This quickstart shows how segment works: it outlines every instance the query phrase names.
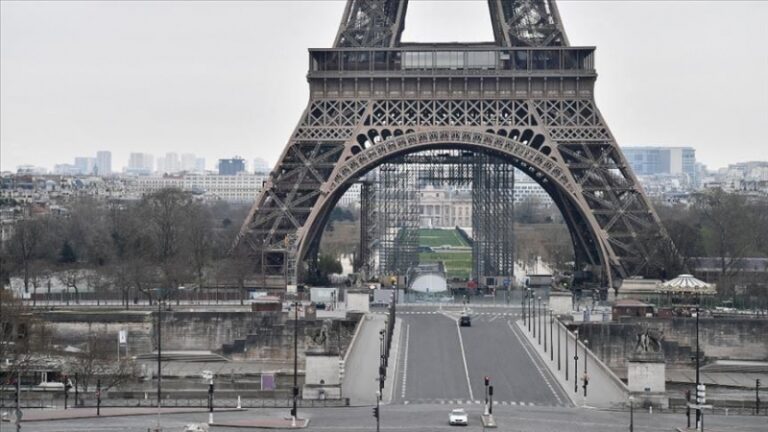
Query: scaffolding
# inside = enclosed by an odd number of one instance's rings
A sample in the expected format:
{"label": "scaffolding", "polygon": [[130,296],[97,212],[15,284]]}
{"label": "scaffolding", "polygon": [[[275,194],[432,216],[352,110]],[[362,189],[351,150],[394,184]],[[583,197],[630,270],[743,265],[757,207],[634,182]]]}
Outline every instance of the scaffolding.
{"label": "scaffolding", "polygon": [[420,224],[419,199],[417,183],[417,171],[413,170],[401,157],[380,166],[376,171],[376,204],[379,246],[378,251],[378,275],[405,275],[410,267],[418,265],[419,228]]}
{"label": "scaffolding", "polygon": [[472,216],[472,278],[482,286],[502,285],[504,279],[511,279],[514,267],[514,167],[498,157],[459,149],[445,150],[429,150],[398,157],[381,166],[363,180],[361,199],[361,269],[369,269],[368,276],[405,275],[410,268],[418,264],[419,241],[418,232],[421,222],[420,191],[429,186],[440,187],[471,188]]}
{"label": "scaffolding", "polygon": [[514,167],[499,158],[484,154],[475,154],[473,166],[472,201],[473,275],[480,286],[509,286],[514,272]]}

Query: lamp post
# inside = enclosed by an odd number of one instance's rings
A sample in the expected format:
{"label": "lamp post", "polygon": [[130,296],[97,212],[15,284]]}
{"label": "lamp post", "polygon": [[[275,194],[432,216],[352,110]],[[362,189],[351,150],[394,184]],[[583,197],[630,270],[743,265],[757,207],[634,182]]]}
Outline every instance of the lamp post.
{"label": "lamp post", "polygon": [[532,302],[532,306],[533,328],[533,334],[534,340],[537,336],[537,325],[538,321],[537,316],[537,312],[536,297],[534,293],[531,300]]}
{"label": "lamp post", "polygon": [[574,375],[573,373],[574,378],[574,392],[578,394],[578,358],[579,360],[578,353],[578,330],[574,330]]}
{"label": "lamp post", "polygon": [[634,396],[630,396],[629,398],[630,406],[630,418],[629,431],[632,432],[633,432],[634,428],[633,419],[633,408]]}
{"label": "lamp post", "polygon": [[566,329],[565,327],[566,331],[564,338],[565,339],[563,344],[565,348],[565,353],[564,357],[565,361],[564,360],[565,366],[565,378],[567,382],[569,378],[569,359],[568,354],[569,356],[568,347],[568,338],[567,327]]}
{"label": "lamp post", "polygon": [[559,323],[558,325],[558,371],[561,370],[561,346],[562,348],[561,341],[561,329]]}
{"label": "lamp post", "polygon": [[537,317],[538,337],[538,344],[541,345],[542,330],[541,319],[541,299],[540,295],[537,299],[538,316]]}
{"label": "lamp post", "polygon": [[589,379],[587,365],[588,358],[587,347],[588,341],[589,340],[585,339],[584,344],[584,370],[583,389],[585,399],[587,396],[587,390]]}
{"label": "lamp post", "polygon": [[298,415],[297,410],[298,388],[297,372],[298,370],[298,316],[299,301],[294,299],[294,364],[293,383],[292,396],[293,396],[291,413],[292,423],[295,426]]}
{"label": "lamp post", "polygon": [[530,288],[527,288],[526,295],[526,307],[528,311],[528,326],[529,334],[532,330],[532,326],[533,326],[532,320],[531,299],[532,294]]}
{"label": "lamp post", "polygon": [[528,323],[526,311],[526,304],[525,304],[527,297],[527,287],[524,293],[521,289],[521,308],[524,324],[525,327]]}
{"label": "lamp post", "polygon": [[[163,288],[156,288],[152,290],[156,293],[156,299],[158,308],[157,327],[157,376],[158,380],[157,385],[157,397],[158,417],[159,415],[159,410],[162,406],[161,397],[162,399],[162,320],[162,316],[163,310],[162,305],[164,298],[167,300],[169,289]],[[184,290],[185,286],[178,286],[175,291]],[[169,311],[170,309],[170,303],[169,305]]]}
{"label": "lamp post", "polygon": [[[162,301],[160,295],[161,289],[158,289],[157,292],[158,293],[157,298],[158,312],[157,325],[157,340],[158,350],[157,361],[157,405],[158,410],[162,407],[161,401],[162,389],[161,391],[162,373],[161,375],[162,367],[162,359],[161,355],[162,347],[162,335],[161,331],[162,325]],[[158,415],[159,417],[159,410]]]}
{"label": "lamp post", "polygon": [[543,308],[542,310],[543,314],[542,323],[542,327],[544,338],[544,352],[547,353],[547,337],[546,324],[547,318],[546,320],[547,313],[546,302],[544,302],[542,306]]}
{"label": "lamp post", "polygon": [[[700,383],[700,358],[699,335],[699,321],[700,309],[698,304],[696,310],[696,384],[697,394],[698,396],[698,391]],[[700,405],[697,396],[696,421],[696,430],[700,430],[701,424],[701,409],[697,407]]]}
{"label": "lamp post", "polygon": [[383,392],[384,382],[384,369],[385,371],[384,362],[384,330],[382,329],[379,334],[380,334],[380,353],[379,376],[379,396]]}
{"label": "lamp post", "polygon": [[553,312],[551,308],[549,309],[550,325],[550,360],[554,362],[554,336],[553,332],[554,322]]}

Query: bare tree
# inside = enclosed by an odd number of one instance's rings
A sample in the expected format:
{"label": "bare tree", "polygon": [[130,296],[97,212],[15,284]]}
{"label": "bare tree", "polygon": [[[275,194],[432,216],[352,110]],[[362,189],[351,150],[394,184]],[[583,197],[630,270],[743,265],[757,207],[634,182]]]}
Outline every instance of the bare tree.
{"label": "bare tree", "polygon": [[193,203],[189,208],[184,221],[185,247],[189,254],[195,273],[199,291],[205,288],[205,271],[212,258],[214,246],[212,216],[209,209],[198,203]]}
{"label": "bare tree", "polygon": [[9,242],[9,253],[17,268],[20,272],[23,280],[25,293],[28,293],[30,284],[34,270],[33,263],[41,253],[41,250],[46,242],[44,237],[45,231],[45,221],[37,219],[25,219],[18,222],[15,227],[13,235]]}
{"label": "bare tree", "polygon": [[95,384],[97,379],[102,379],[101,391],[106,391],[125,383],[136,377],[135,365],[128,357],[117,361],[117,338],[102,331],[89,333],[87,339],[80,352],[72,355],[67,367],[69,374],[78,374],[78,385],[86,392]]}

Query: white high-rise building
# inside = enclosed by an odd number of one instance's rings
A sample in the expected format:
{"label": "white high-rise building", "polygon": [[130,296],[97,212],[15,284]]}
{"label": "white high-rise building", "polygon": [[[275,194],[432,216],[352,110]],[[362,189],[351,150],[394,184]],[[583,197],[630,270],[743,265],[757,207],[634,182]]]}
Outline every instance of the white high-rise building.
{"label": "white high-rise building", "polygon": [[154,169],[154,158],[151,154],[143,153],[130,153],[128,166],[126,172],[130,174],[138,174],[143,175],[150,174]]}
{"label": "white high-rise building", "polygon": [[195,163],[195,168],[194,170],[201,173],[205,171],[206,167],[205,158],[196,158]]}
{"label": "white high-rise building", "polygon": [[170,173],[175,173],[181,171],[181,163],[178,154],[174,152],[166,153],[164,160],[165,164],[165,172]]}
{"label": "white high-rise building", "polygon": [[111,156],[111,151],[98,151],[96,155],[96,174],[103,176],[109,175],[112,173]]}
{"label": "white high-rise building", "polygon": [[267,161],[262,158],[255,158],[253,162],[253,172],[255,173],[259,173],[264,174],[269,173],[271,169]]}
{"label": "white high-rise building", "polygon": [[94,169],[96,161],[96,158],[86,157],[75,157],[74,164],[79,174],[86,175],[90,175],[94,173]]}
{"label": "white high-rise building", "polygon": [[196,155],[189,153],[185,153],[181,155],[181,170],[189,172],[196,170]]}

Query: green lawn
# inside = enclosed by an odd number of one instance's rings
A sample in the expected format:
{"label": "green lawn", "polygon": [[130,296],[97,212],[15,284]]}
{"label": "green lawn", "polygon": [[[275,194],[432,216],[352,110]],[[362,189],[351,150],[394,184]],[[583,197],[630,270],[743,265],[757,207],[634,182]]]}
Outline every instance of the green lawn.
{"label": "green lawn", "polygon": [[426,263],[443,262],[449,279],[455,278],[468,279],[470,275],[471,271],[472,254],[471,251],[461,251],[463,252],[445,253],[432,253],[424,252],[419,254],[419,259],[420,263]]}
{"label": "green lawn", "polygon": [[422,246],[433,247],[446,246],[454,246],[458,247],[465,246],[469,246],[459,234],[456,230],[428,229],[419,229],[420,245]]}

